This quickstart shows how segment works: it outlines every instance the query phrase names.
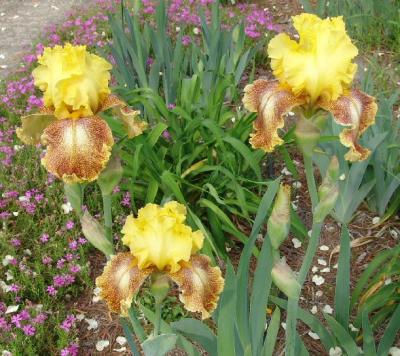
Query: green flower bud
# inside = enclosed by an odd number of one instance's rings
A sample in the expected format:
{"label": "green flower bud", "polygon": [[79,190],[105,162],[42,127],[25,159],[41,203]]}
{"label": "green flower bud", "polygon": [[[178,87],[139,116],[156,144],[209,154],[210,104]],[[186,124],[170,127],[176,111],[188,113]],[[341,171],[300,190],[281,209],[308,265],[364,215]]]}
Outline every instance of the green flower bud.
{"label": "green flower bud", "polygon": [[328,167],[326,174],[318,190],[319,202],[316,207],[314,213],[314,220],[321,223],[334,207],[336,203],[339,193],[338,181],[339,173],[339,163],[337,157],[333,156]]}
{"label": "green flower bud", "polygon": [[268,221],[268,235],[271,241],[273,248],[277,250],[283,241],[285,240],[289,233],[290,227],[290,186],[281,184],[278,194],[273,207],[271,215]]}
{"label": "green flower bud", "polygon": [[97,182],[100,187],[101,191],[103,195],[111,195],[113,190],[121,180],[123,173],[123,168],[121,164],[120,159],[116,154],[113,154],[104,170],[102,171],[97,180]]}
{"label": "green flower bud", "polygon": [[96,220],[86,211],[80,219],[82,227],[82,231],[87,240],[96,248],[105,254],[107,257],[114,254],[114,247],[112,243],[107,239],[105,230],[103,226]]}
{"label": "green flower bud", "polygon": [[295,132],[296,140],[297,144],[304,155],[308,156],[312,156],[313,150],[317,144],[319,140],[320,136],[320,130],[310,119],[306,119],[302,117],[296,124]]}
{"label": "green flower bud", "polygon": [[78,215],[79,216],[80,216],[82,212],[81,208],[83,196],[83,191],[84,189],[82,185],[78,183],[74,183],[70,184],[65,183],[64,188],[65,194],[72,207]]}
{"label": "green flower bud", "polygon": [[160,303],[165,299],[168,294],[170,287],[169,279],[168,279],[167,275],[159,273],[154,273],[152,276],[152,282],[151,287],[150,289],[152,294],[155,298],[156,303]]}
{"label": "green flower bud", "polygon": [[287,264],[284,257],[283,259],[276,261],[272,269],[271,273],[272,279],[275,284],[284,294],[290,298],[295,298],[300,294],[301,287],[294,273],[291,269]]}

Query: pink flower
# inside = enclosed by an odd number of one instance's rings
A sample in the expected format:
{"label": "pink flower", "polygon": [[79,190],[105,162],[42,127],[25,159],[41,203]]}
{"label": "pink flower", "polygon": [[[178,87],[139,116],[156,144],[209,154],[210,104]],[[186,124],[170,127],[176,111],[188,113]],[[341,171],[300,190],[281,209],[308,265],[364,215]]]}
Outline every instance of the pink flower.
{"label": "pink flower", "polygon": [[35,335],[36,331],[36,328],[33,326],[29,324],[22,326],[22,329],[25,334],[25,335],[30,336],[31,336]]}
{"label": "pink flower", "polygon": [[46,289],[49,294],[49,295],[54,296],[57,294],[57,290],[53,287],[55,286],[48,286],[47,289]]}
{"label": "pink flower", "polygon": [[44,243],[48,242],[49,238],[49,235],[47,233],[43,233],[40,238],[40,240],[43,244]]}
{"label": "pink flower", "polygon": [[66,229],[68,230],[72,230],[74,227],[74,222],[70,220],[66,223]]}

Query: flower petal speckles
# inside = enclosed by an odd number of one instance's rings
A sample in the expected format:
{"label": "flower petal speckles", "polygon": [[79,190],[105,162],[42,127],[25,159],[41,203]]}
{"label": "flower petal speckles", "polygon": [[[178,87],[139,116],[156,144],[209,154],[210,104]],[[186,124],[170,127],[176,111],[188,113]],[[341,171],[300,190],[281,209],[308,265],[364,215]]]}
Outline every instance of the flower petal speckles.
{"label": "flower petal speckles", "polygon": [[278,130],[284,127],[284,122],[283,115],[292,110],[293,107],[303,104],[305,100],[301,97],[296,97],[288,90],[280,87],[278,81],[269,81],[260,79],[245,87],[243,101],[244,105],[249,111],[258,113],[257,119],[252,123],[256,133],[251,134],[250,142],[254,149],[260,148],[267,152],[272,152],[276,146],[282,144],[283,140],[278,136]]}
{"label": "flower petal speckles", "polygon": [[181,269],[177,272],[168,274],[171,279],[179,286],[181,291],[180,298],[186,309],[192,312],[200,312],[203,319],[208,318],[211,312],[216,308],[219,297],[224,285],[224,280],[218,267],[211,267],[209,257],[202,255],[196,255],[191,257],[190,262],[181,262]]}
{"label": "flower petal speckles", "polygon": [[107,123],[97,117],[92,117],[73,120],[68,119],[64,120],[58,120],[45,129],[42,139],[43,143],[47,145],[47,150],[42,162],[48,171],[68,183],[79,182],[89,182],[95,180],[104,167],[109,158],[111,149],[114,142],[111,131]]}
{"label": "flower petal speckles", "polygon": [[110,310],[115,312],[124,316],[126,315],[131,304],[134,296],[150,273],[153,272],[151,268],[141,270],[138,268],[136,259],[131,253],[127,252],[123,253],[119,253],[111,258],[111,260],[107,263],[101,276],[96,279],[96,284],[100,289],[100,297],[106,301]]}
{"label": "flower petal speckles", "polygon": [[358,90],[354,89],[347,95],[341,96],[335,101],[326,101],[322,100],[318,105],[323,109],[331,112],[336,122],[341,125],[350,127],[343,130],[340,135],[340,140],[343,145],[350,148],[344,158],[351,161],[365,160],[370,155],[370,151],[359,144],[358,139],[365,130],[375,122],[375,117],[377,110],[377,105],[374,97],[368,95]]}

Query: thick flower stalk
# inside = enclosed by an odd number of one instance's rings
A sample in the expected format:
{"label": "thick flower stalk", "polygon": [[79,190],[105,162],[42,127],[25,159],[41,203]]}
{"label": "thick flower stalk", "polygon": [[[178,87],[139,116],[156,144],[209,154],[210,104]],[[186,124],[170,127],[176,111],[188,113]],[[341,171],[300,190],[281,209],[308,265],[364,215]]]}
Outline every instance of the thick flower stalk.
{"label": "thick flower stalk", "polygon": [[149,275],[158,276],[165,275],[178,285],[181,291],[180,298],[187,310],[201,313],[203,319],[209,317],[211,313],[216,307],[219,296],[223,288],[224,282],[219,267],[211,267],[208,256],[196,254],[202,247],[204,238],[200,231],[194,231],[185,224],[186,214],[186,207],[174,201],[166,203],[163,207],[153,204],[148,204],[138,212],[138,218],[129,215],[122,230],[124,235],[122,241],[131,250],[113,256],[104,269],[102,275],[97,278],[96,284],[101,290],[100,295],[107,303],[111,310],[124,316],[130,308],[133,298]]}
{"label": "thick flower stalk", "polygon": [[45,48],[44,53],[38,59],[39,66],[33,70],[32,75],[36,86],[44,92],[44,106],[40,112],[22,118],[22,126],[17,129],[17,135],[25,144],[37,144],[41,143],[47,146],[46,153],[42,159],[42,163],[48,171],[67,183],[88,182],[95,180],[105,166],[109,159],[114,141],[111,130],[107,123],[98,116],[103,111],[114,108],[121,119],[128,132],[128,137],[133,137],[142,133],[147,124],[137,120],[138,112],[129,109],[125,103],[110,93],[109,87],[111,64],[104,59],[87,51],[85,46],[74,46],[67,44],[63,47]]}
{"label": "thick flower stalk", "polygon": [[282,144],[283,140],[278,136],[278,130],[284,127],[284,115],[294,108],[302,116],[308,119],[317,116],[322,112],[331,112],[336,123],[346,127],[341,133],[339,138],[342,144],[350,149],[344,157],[351,162],[366,159],[371,152],[359,144],[358,139],[367,128],[374,123],[377,107],[374,98],[356,89],[351,88],[352,82],[358,66],[351,61],[358,55],[358,50],[352,43],[346,32],[344,23],[341,17],[321,19],[314,15],[306,13],[292,17],[294,26],[299,35],[299,41],[292,40],[287,34],[281,33],[274,37],[268,45],[268,54],[271,60],[271,66],[276,80],[271,81],[260,79],[251,84],[246,86],[243,102],[248,111],[257,112],[258,116],[254,123],[255,132],[251,136],[250,142],[254,148],[260,148],[267,152],[273,151],[276,146]]}

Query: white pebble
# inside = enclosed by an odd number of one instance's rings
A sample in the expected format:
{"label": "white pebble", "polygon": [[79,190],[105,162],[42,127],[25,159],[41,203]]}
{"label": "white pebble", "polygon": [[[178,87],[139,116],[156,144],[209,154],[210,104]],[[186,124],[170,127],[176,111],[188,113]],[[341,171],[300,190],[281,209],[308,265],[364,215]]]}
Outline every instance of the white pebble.
{"label": "white pebble", "polygon": [[319,268],[317,266],[313,266],[312,269],[312,273],[314,273],[318,272]]}
{"label": "white pebble", "polygon": [[389,350],[389,355],[392,356],[400,356],[400,348],[396,347],[391,347]]}
{"label": "white pebble", "polygon": [[294,248],[296,249],[300,248],[302,244],[301,241],[296,238],[293,238],[292,241]]}
{"label": "white pebble", "polygon": [[286,330],[286,323],[284,322],[282,322],[281,325],[284,330]]}
{"label": "white pebble", "polygon": [[386,279],[384,283],[386,285],[388,285],[392,284],[392,280],[393,279],[390,278]]}
{"label": "white pebble", "polygon": [[318,259],[318,264],[322,265],[323,266],[327,266],[327,262],[323,259]]}
{"label": "white pebble", "polygon": [[319,335],[311,331],[309,331],[308,334],[311,338],[315,340],[319,340],[321,338],[318,336]]}
{"label": "white pebble", "polygon": [[312,278],[312,280],[314,283],[314,284],[318,286],[323,284],[325,281],[325,280],[322,276],[316,275],[315,274]]}
{"label": "white pebble", "polygon": [[96,344],[96,350],[98,351],[102,351],[107,347],[109,346],[110,342],[107,340],[99,340]]}
{"label": "white pebble", "polygon": [[293,182],[292,186],[296,189],[297,189],[301,188],[302,184],[300,183],[302,182],[296,181],[294,182]]}
{"label": "white pebble", "polygon": [[98,328],[98,324],[97,320],[93,319],[89,319],[85,318],[85,322],[86,321],[88,325],[87,330],[94,330]]}
{"label": "white pebble", "polygon": [[316,297],[322,297],[323,293],[321,290],[319,290],[315,293]]}
{"label": "white pebble", "polygon": [[389,230],[391,235],[394,239],[397,239],[398,237],[398,232],[396,230],[392,229]]}
{"label": "white pebble", "polygon": [[291,172],[285,167],[284,167],[281,172],[283,174],[289,176],[291,175]]}
{"label": "white pebble", "polygon": [[374,225],[379,223],[380,221],[380,217],[377,216],[372,219],[372,224]]}
{"label": "white pebble", "polygon": [[113,351],[118,352],[125,352],[126,351],[126,347],[122,347],[118,349],[113,349]]}
{"label": "white pebble", "polygon": [[329,356],[340,356],[344,353],[342,353],[342,349],[338,346],[334,347],[333,347],[329,349]]}
{"label": "white pebble", "polygon": [[317,306],[314,305],[311,309],[311,311],[310,309],[311,313],[315,315],[316,314],[318,310]]}
{"label": "white pebble", "polygon": [[349,325],[349,329],[353,332],[357,332],[360,330],[354,326],[354,325],[350,323]]}
{"label": "white pebble", "polygon": [[77,316],[76,314],[76,318],[78,321],[82,321],[85,317],[85,315],[83,314],[78,314]]}
{"label": "white pebble", "polygon": [[309,230],[307,234],[308,234],[308,235],[310,238],[312,234],[312,230]]}
{"label": "white pebble", "polygon": [[126,338],[122,336],[118,336],[116,339],[116,342],[120,345],[122,346],[126,344],[127,340]]}
{"label": "white pebble", "polygon": [[346,177],[346,176],[344,173],[339,176],[339,180],[344,181]]}
{"label": "white pebble", "polygon": [[13,313],[17,311],[18,311],[19,307],[19,305],[12,305],[8,306],[5,312],[5,314],[8,314]]}
{"label": "white pebble", "polygon": [[331,314],[333,313],[333,310],[331,306],[327,304],[327,305],[324,306],[323,311],[324,313]]}
{"label": "white pebble", "polygon": [[328,267],[326,267],[322,269],[321,272],[322,273],[329,273],[330,272],[330,268]]}
{"label": "white pebble", "polygon": [[318,248],[322,251],[328,251],[329,249],[329,247],[325,245],[322,245]]}

